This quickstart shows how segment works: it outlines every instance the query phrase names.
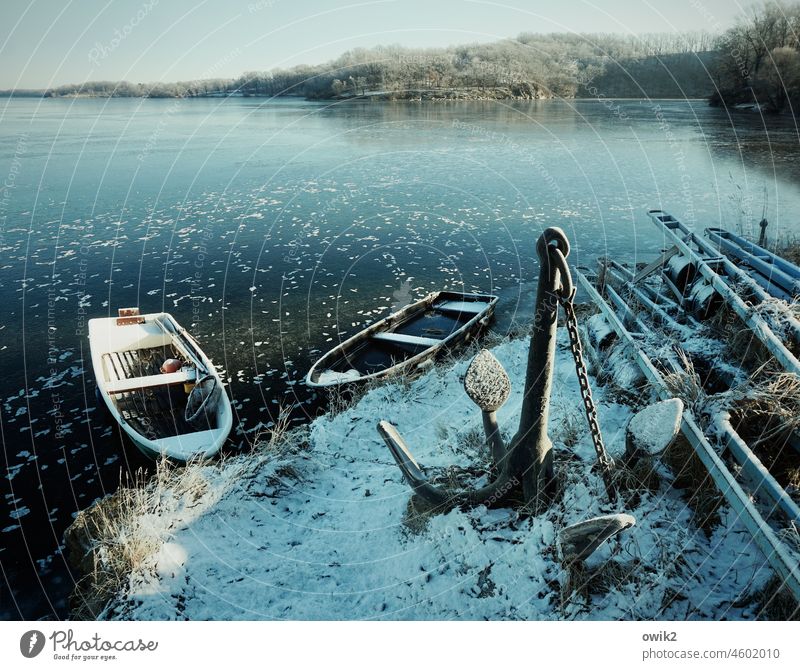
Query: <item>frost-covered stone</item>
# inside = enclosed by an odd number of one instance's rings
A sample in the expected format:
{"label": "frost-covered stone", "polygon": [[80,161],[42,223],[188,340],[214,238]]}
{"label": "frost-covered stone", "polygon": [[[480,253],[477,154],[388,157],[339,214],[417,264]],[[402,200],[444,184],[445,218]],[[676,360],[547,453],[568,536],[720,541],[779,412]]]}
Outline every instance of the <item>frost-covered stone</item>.
{"label": "frost-covered stone", "polygon": [[507,400],[511,391],[511,384],[508,376],[501,364],[490,351],[483,349],[475,356],[467,370],[464,381],[464,387],[467,394],[473,402],[486,412],[493,412],[498,410]]}
{"label": "frost-covered stone", "polygon": [[631,420],[627,429],[626,448],[630,456],[637,453],[652,456],[660,454],[670,445],[679,432],[684,408],[684,403],[678,397],[652,404],[637,413]]}

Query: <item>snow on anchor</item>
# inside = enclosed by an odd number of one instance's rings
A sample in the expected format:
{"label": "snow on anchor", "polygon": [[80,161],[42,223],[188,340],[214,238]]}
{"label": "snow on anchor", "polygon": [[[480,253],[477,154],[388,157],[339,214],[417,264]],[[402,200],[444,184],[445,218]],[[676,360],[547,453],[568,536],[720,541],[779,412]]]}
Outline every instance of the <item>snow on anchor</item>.
{"label": "snow on anchor", "polygon": [[[585,410],[607,493],[612,505],[618,501],[614,480],[614,462],[608,455],[604,446],[581,349],[573,303],[575,292],[566,258],[569,253],[569,243],[561,228],[547,228],[536,243],[541,264],[534,322],[531,336],[523,400],[518,430],[508,446],[503,443],[495,412],[507,401],[511,388],[509,378],[502,366],[488,351],[481,351],[473,360],[466,373],[464,383],[466,393],[482,412],[484,430],[492,458],[492,481],[482,488],[451,492],[431,483],[396,428],[385,420],[378,423],[378,431],[415,494],[434,509],[483,505],[492,506],[518,506],[528,513],[539,513],[554,501],[556,490],[552,443],[547,433],[557,326],[557,311],[560,304],[566,313],[571,346]],[[560,535],[560,545],[570,561],[583,561],[608,539],[635,524],[635,519],[627,514],[617,514],[588,520],[563,529]],[[648,417],[631,421],[636,434],[629,441],[648,453],[658,453],[673,440],[679,429],[682,403],[676,400],[670,406],[651,409],[650,413],[666,419],[661,431],[647,431],[637,427],[648,421]]]}

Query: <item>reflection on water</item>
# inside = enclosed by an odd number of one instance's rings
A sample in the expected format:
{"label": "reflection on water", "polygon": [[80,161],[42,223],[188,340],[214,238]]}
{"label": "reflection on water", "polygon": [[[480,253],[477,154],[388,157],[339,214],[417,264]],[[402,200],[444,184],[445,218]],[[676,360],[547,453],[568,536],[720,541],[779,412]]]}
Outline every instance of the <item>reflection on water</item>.
{"label": "reflection on water", "polygon": [[574,242],[574,263],[590,264],[601,253],[638,261],[659,249],[662,240],[643,214],[650,207],[664,208],[696,226],[723,224],[750,232],[766,208],[771,233],[797,232],[798,193],[797,134],[792,121],[770,119],[768,130],[757,115],[730,117],[699,102],[569,102],[351,103],[330,105],[292,100],[13,100],[0,103],[5,142],[0,145],[2,283],[2,429],[6,467],[0,509],[0,564],[13,589],[0,592],[1,616],[63,616],[70,580],[57,547],[75,511],[117,488],[121,473],[144,465],[97,409],[86,341],[86,320],[137,304],[145,312],[167,310],[194,332],[208,354],[225,369],[239,424],[229,444],[234,451],[274,419],[280,406],[293,405],[296,420],[306,420],[320,405],[300,381],[313,360],[367,323],[438,288],[502,294],[497,322],[508,328],[522,290],[536,275],[534,241],[545,226],[562,225]]}

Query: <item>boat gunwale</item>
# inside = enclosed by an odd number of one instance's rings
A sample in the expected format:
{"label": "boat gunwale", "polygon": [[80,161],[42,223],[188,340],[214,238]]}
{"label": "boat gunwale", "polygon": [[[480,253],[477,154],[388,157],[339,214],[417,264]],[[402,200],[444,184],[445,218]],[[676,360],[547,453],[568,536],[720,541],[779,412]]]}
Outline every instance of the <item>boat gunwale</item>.
{"label": "boat gunwale", "polygon": [[[306,385],[311,388],[326,388],[369,381],[392,375],[407,367],[418,364],[425,358],[429,357],[456,338],[467,334],[482,320],[493,313],[499,298],[490,294],[460,292],[456,291],[443,290],[432,292],[419,300],[406,306],[401,309],[386,316],[354,334],[346,340],[327,352],[312,365],[304,380]],[[324,370],[319,369],[330,358],[362,340],[367,340],[372,333],[385,331],[384,326],[395,321],[404,322],[403,318],[418,311],[424,311],[432,306],[436,300],[447,295],[475,298],[474,302],[481,302],[487,305],[485,309],[475,314],[458,328],[437,343],[390,367],[356,378],[323,383],[311,380],[315,373],[321,374]]]}
{"label": "boat gunwale", "polygon": [[[736,265],[755,281],[761,284],[771,296],[789,302],[800,293],[800,268],[778,255],[756,244],[721,227],[707,227],[704,232],[706,237],[719,249],[720,253],[731,259],[745,264],[745,267]],[[767,285],[759,281],[760,277]]]}
{"label": "boat gunwale", "polygon": [[[217,412],[218,427],[154,439],[150,439],[131,426],[115,403],[108,389],[104,373],[102,357],[107,354],[124,350],[118,349],[100,350],[92,345],[92,322],[110,324],[109,333],[118,328],[128,328],[132,326],[116,324],[116,317],[99,317],[89,320],[89,340],[92,365],[98,390],[114,420],[142,453],[151,458],[167,457],[178,461],[185,462],[198,458],[210,458],[219,452],[231,431],[233,423],[233,412],[226,388],[221,376],[196,339],[182,327],[169,312],[155,312],[142,315],[146,323],[162,318],[169,319],[175,330],[194,344],[200,359],[206,368],[206,372],[214,377],[222,390],[223,401]],[[209,447],[189,453],[184,453],[163,443],[175,440],[183,436],[194,436],[207,433],[212,439]],[[168,341],[190,360],[184,344],[175,336],[167,332]]]}

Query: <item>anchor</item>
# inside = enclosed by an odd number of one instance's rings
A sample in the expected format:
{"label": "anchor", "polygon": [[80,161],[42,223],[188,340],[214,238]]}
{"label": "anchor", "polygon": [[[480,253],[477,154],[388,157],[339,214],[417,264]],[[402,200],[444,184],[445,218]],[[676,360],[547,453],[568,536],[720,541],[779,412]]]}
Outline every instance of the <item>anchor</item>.
{"label": "anchor", "polygon": [[484,430],[491,454],[493,480],[482,488],[453,492],[444,490],[430,482],[395,426],[385,421],[378,423],[378,430],[408,482],[418,497],[433,507],[448,508],[462,506],[521,504],[522,508],[534,513],[541,511],[553,500],[556,492],[552,443],[547,431],[555,354],[558,309],[560,305],[564,308],[570,328],[571,347],[576,363],[584,404],[609,498],[614,502],[616,495],[612,479],[614,464],[604,447],[582,357],[573,304],[575,289],[566,259],[570,251],[569,241],[561,228],[551,227],[544,231],[537,242],[540,271],[527,365],[524,394],[517,432],[508,445],[503,442],[495,414],[508,398],[511,387],[507,374],[495,357],[486,350],[479,353],[471,363],[465,377],[465,391],[482,412]]}

